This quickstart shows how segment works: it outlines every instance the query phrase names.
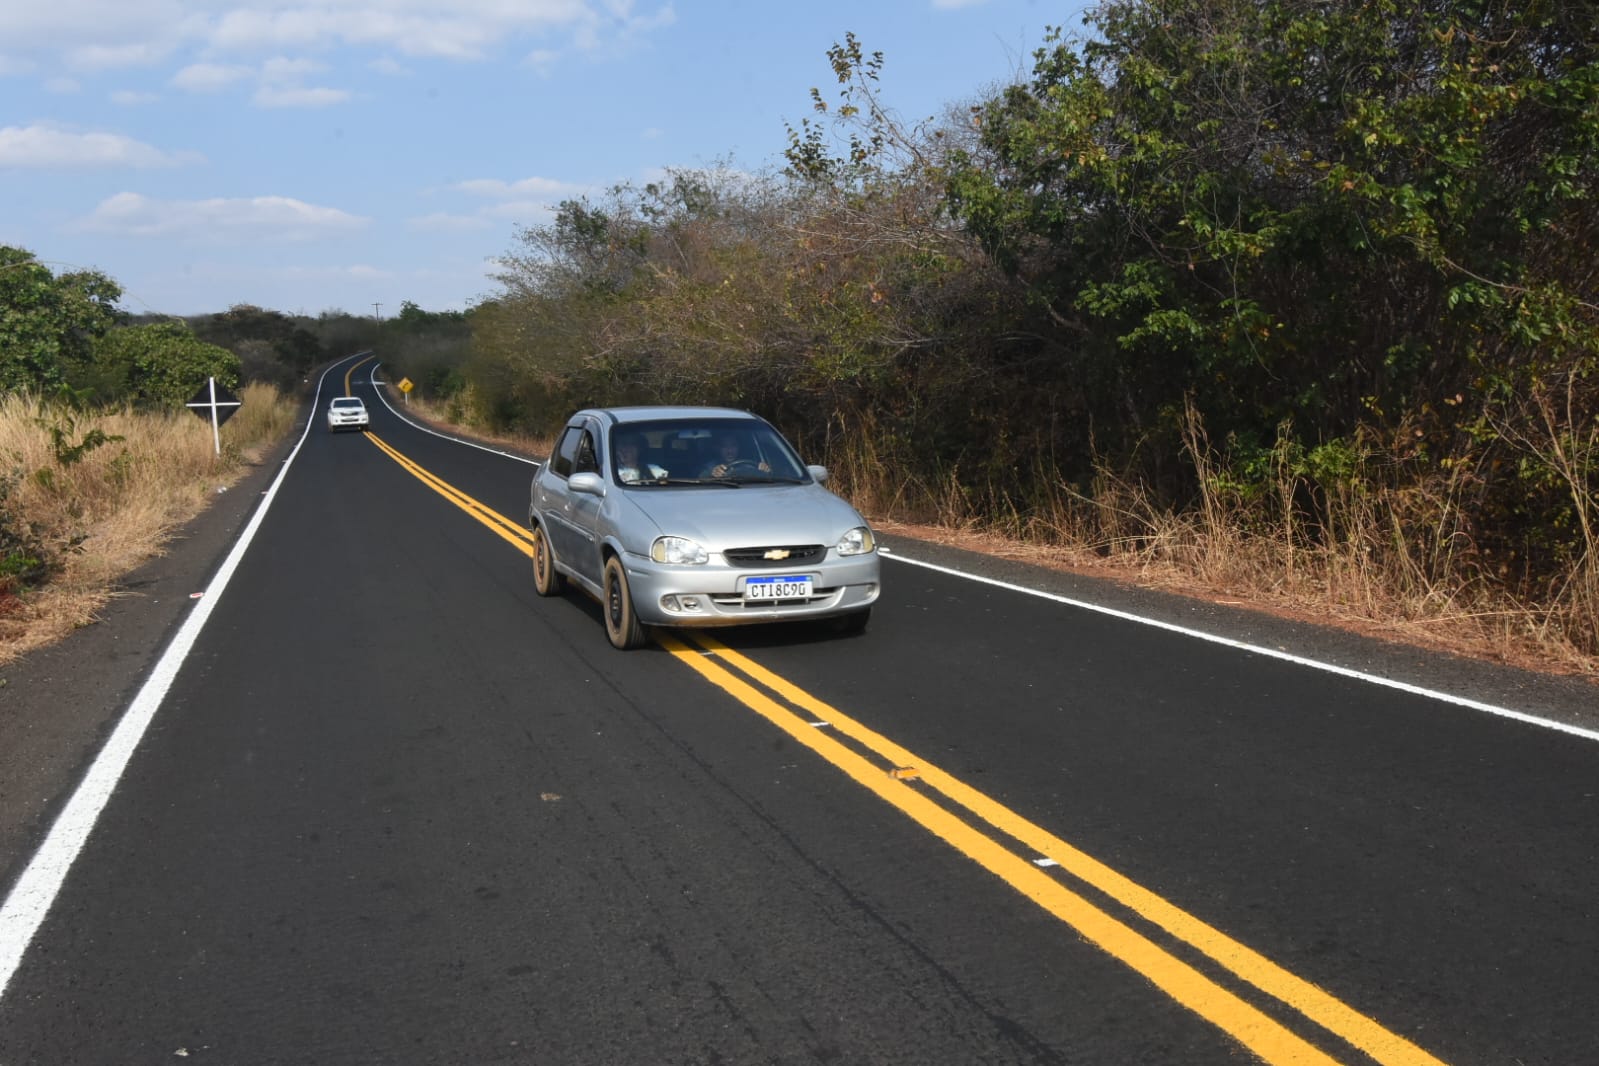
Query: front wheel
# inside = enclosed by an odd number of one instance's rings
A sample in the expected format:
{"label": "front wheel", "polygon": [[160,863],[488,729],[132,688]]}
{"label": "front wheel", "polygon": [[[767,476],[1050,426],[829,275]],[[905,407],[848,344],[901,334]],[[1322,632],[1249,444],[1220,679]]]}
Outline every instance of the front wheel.
{"label": "front wheel", "polygon": [[605,564],[603,576],[604,599],[602,604],[608,638],[615,648],[625,650],[637,648],[646,643],[646,632],[634,609],[624,567],[619,557],[613,556]]}
{"label": "front wheel", "polygon": [[566,578],[556,570],[551,550],[543,526],[533,526],[532,532],[535,587],[537,594],[544,597],[561,595],[565,590]]}

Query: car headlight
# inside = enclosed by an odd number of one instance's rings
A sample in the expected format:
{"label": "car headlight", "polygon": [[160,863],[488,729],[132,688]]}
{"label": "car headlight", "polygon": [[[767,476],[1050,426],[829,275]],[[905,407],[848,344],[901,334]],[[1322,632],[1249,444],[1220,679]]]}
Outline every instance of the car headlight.
{"label": "car headlight", "polygon": [[652,543],[651,557],[655,562],[673,565],[703,565],[709,561],[709,556],[705,549],[693,541],[686,538],[674,536],[661,536]]}
{"label": "car headlight", "polygon": [[841,556],[851,556],[869,553],[875,549],[875,539],[869,527],[861,526],[848,531],[835,546],[835,551]]}

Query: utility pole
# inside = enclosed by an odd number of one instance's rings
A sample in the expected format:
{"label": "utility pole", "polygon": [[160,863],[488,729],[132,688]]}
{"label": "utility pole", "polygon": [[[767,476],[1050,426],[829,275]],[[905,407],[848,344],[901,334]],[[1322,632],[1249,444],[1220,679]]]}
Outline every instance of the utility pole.
{"label": "utility pole", "polygon": [[381,321],[381,303],[376,302],[373,304],[374,310],[374,318],[379,321]]}

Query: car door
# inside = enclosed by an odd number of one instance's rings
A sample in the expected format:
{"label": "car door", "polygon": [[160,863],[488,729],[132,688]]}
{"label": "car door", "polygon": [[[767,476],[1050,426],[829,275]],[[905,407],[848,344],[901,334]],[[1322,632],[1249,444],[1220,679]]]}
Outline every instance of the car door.
{"label": "car door", "polygon": [[549,469],[541,476],[541,495],[539,507],[551,544],[560,563],[583,580],[599,583],[598,544],[594,528],[598,513],[599,497],[571,491],[570,476],[580,473],[599,474],[596,428],[586,420],[570,425],[565,429],[552,457]]}
{"label": "car door", "polygon": [[[601,580],[602,565],[598,524],[603,496],[582,492],[573,492],[567,487],[565,517],[572,546],[565,560],[580,576],[598,586]],[[599,443],[601,438],[596,425],[588,424],[583,427],[574,452],[572,474],[596,474],[605,486]]]}
{"label": "car door", "polygon": [[549,462],[536,478],[537,490],[535,505],[556,558],[565,566],[571,565],[569,560],[575,548],[575,541],[570,521],[570,494],[568,480],[573,469],[576,452],[584,431],[582,425],[572,425],[564,429]]}

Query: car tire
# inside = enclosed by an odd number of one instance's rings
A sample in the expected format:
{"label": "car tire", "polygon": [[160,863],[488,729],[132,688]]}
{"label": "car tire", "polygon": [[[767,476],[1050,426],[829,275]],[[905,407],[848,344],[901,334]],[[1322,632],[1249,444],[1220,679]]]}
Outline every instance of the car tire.
{"label": "car tire", "polygon": [[558,596],[564,593],[566,584],[566,577],[557,571],[554,564],[553,553],[542,525],[535,525],[532,530],[534,575],[535,590],[542,597]]}
{"label": "car tire", "polygon": [[634,609],[624,567],[619,557],[613,556],[606,561],[603,574],[603,597],[601,605],[608,638],[613,646],[622,651],[637,648],[646,643],[647,634]]}

